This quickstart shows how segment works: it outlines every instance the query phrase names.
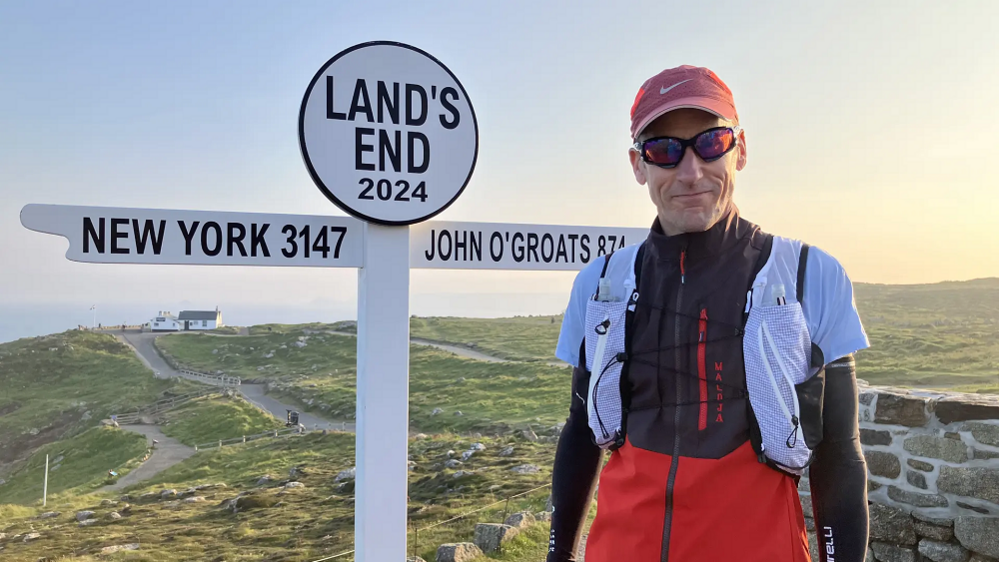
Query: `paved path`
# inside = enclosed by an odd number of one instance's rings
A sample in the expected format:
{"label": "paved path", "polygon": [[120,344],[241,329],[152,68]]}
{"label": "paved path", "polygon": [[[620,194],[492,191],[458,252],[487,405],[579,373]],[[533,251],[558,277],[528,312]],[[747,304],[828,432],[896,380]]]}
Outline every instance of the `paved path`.
{"label": "paved path", "polygon": [[149,458],[139,466],[121,478],[114,484],[106,486],[101,491],[120,490],[128,486],[151,478],[162,471],[186,459],[195,453],[194,448],[183,444],[176,440],[163,434],[158,426],[150,425],[128,425],[124,429],[145,435],[150,445],[155,438],[158,442],[155,449]]}
{"label": "paved path", "polygon": [[[333,429],[354,431],[354,422],[330,420],[311,413],[301,412],[301,407],[284,403],[266,394],[266,387],[262,384],[241,384],[239,390],[242,396],[257,407],[268,412],[280,420],[286,420],[288,410],[300,411],[299,422],[309,430],[318,429]],[[181,377],[196,379],[179,372],[170,367],[154,347],[153,340],[161,335],[152,333],[126,333],[122,336],[126,342],[131,345],[140,359],[145,364],[154,371],[154,375],[160,378]]]}
{"label": "paved path", "polygon": [[[411,338],[410,341],[413,344],[432,347],[452,353],[456,355],[476,360],[495,363],[512,363],[519,362],[490,355],[461,346],[454,345],[416,338]],[[329,331],[330,334],[342,336],[356,337],[356,333],[333,331]],[[556,361],[545,362],[546,365],[560,367],[567,367],[568,365],[564,363]]]}

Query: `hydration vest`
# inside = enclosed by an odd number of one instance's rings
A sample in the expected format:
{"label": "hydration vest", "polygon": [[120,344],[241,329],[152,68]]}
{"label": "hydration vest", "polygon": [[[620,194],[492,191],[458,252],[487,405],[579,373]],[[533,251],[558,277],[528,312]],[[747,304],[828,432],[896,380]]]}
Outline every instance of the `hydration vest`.
{"label": "hydration vest", "polygon": [[[742,342],[748,399],[750,441],[760,461],[790,475],[800,475],[811,462],[814,450],[822,438],[822,401],[824,378],[822,353],[811,339],[801,305],[808,245],[768,235],[748,291],[743,319]],[[586,399],[588,421],[595,445],[614,451],[625,443],[627,419],[627,376],[631,335],[631,319],[639,302],[638,284],[645,242],[620,249],[606,257],[596,291],[587,302],[584,330],[584,353],[589,382]],[[785,279],[786,271],[797,271],[795,279]]]}

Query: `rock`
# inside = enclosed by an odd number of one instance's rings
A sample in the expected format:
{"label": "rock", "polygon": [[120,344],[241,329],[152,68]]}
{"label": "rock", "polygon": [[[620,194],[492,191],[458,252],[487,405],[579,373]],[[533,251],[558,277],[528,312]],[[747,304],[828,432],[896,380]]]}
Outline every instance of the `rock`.
{"label": "rock", "polygon": [[799,497],[804,517],[809,517],[813,514],[812,499],[810,494],[801,494]]}
{"label": "rock", "polygon": [[898,508],[874,503],[869,506],[870,520],[870,540],[894,544],[909,545],[916,545],[917,541],[912,517],[904,511]]}
{"label": "rock", "polygon": [[528,428],[521,432],[522,437],[528,441],[534,442],[538,441],[538,437],[532,429]]}
{"label": "rock", "polygon": [[922,461],[915,459],[908,459],[907,464],[911,467],[924,472],[931,472],[934,470],[934,466],[927,462]]}
{"label": "rock", "polygon": [[541,470],[537,465],[529,464],[524,464],[513,467],[509,470],[519,474],[532,474],[537,473]]}
{"label": "rock", "polygon": [[972,552],[969,562],[999,562],[996,558],[985,556],[978,553]]}
{"label": "rock", "polygon": [[952,527],[934,525],[932,523],[916,520],[913,525],[917,535],[939,541],[948,541],[952,539],[954,535]]}
{"label": "rock", "polygon": [[514,452],[514,447],[512,446],[508,446],[504,448],[498,453],[500,457],[505,457],[512,456]]}
{"label": "rock", "polygon": [[509,515],[504,522],[504,524],[518,529],[527,527],[536,523],[536,518],[531,512],[519,512]]}
{"label": "rock", "polygon": [[906,451],[912,454],[925,457],[933,458],[955,463],[965,463],[968,459],[968,447],[962,442],[950,439],[928,435],[912,435],[905,440],[903,446]]}
{"label": "rock", "polygon": [[117,505],[118,503],[117,501],[108,499],[105,499],[101,501],[100,506],[103,507],[109,507]]}
{"label": "rock", "polygon": [[967,562],[971,554],[964,548],[959,545],[948,544],[927,539],[923,539],[918,546],[918,552],[925,557],[934,562]]}
{"label": "rock", "polygon": [[972,516],[961,516],[956,519],[954,525],[954,533],[961,545],[968,549],[987,556],[999,557],[999,518]]}
{"label": "rock", "polygon": [[335,483],[345,480],[353,480],[356,476],[356,468],[357,467],[342,471],[338,473],[334,480]]}
{"label": "rock", "polygon": [[488,523],[480,523],[476,525],[475,529],[473,542],[479,549],[486,553],[490,553],[498,550],[502,543],[511,539],[519,533],[519,530],[509,525]]}
{"label": "rock", "polygon": [[972,505],[958,500],[955,501],[956,505],[962,508],[981,514],[986,515],[990,514],[990,511],[986,508],[980,506]]}
{"label": "rock", "polygon": [[440,408],[434,408],[431,413],[431,416],[435,416],[440,414],[444,412],[444,410]]}
{"label": "rock", "polygon": [[302,341],[296,341],[292,344],[299,348],[303,348],[307,346],[306,342]]}
{"label": "rock", "polygon": [[413,556],[415,557],[407,557],[406,562],[426,562],[424,559],[418,556]]}
{"label": "rock", "polygon": [[86,520],[91,519],[95,516],[95,511],[84,510],[76,513],[75,517],[77,521],[82,521]]}
{"label": "rock", "polygon": [[482,451],[486,449],[485,445],[481,443],[473,443],[469,448],[470,451]]}
{"label": "rock", "polygon": [[262,477],[256,482],[257,487],[258,486],[263,486],[269,484],[273,482],[273,478],[269,475],[266,475]]}
{"label": "rock", "polygon": [[462,466],[462,462],[455,459],[450,459],[444,463],[445,468],[452,469],[458,468],[458,467]]}
{"label": "rock", "polygon": [[472,471],[463,471],[459,470],[452,475],[453,479],[457,479],[465,476],[472,475],[475,473]]}
{"label": "rock", "polygon": [[459,417],[464,415],[460,410],[459,411],[455,411],[454,416],[459,416]]}
{"label": "rock", "polygon": [[466,461],[470,458],[475,454],[475,451],[466,451],[462,453],[461,458],[462,461]]}
{"label": "rock", "polygon": [[193,497],[184,498],[183,503],[198,503],[206,501],[206,499],[202,496],[191,496]]}
{"label": "rock", "polygon": [[878,542],[872,542],[871,547],[877,560],[884,562],[916,562],[917,560],[915,551],[911,549],[899,547],[894,545]]}
{"label": "rock", "polygon": [[893,454],[881,451],[865,450],[863,451],[870,474],[890,478],[897,478],[901,472],[901,464],[898,458]]}
{"label": "rock", "polygon": [[78,522],[78,526],[83,527],[90,526],[95,524],[99,522],[97,519],[86,519],[88,520],[83,520]]}
{"label": "rock", "polygon": [[456,454],[454,450],[449,450],[445,453],[445,457],[450,458],[454,456]]}
{"label": "rock", "polygon": [[958,421],[983,420],[994,420],[999,419],[999,399],[993,396],[974,394],[961,394],[942,398],[937,401],[935,409],[936,416],[942,423],[947,424]]}
{"label": "rock", "polygon": [[926,410],[928,398],[882,392],[878,394],[875,413],[875,423],[896,424],[911,427],[917,427],[924,426],[929,420],[929,415]]}
{"label": "rock", "polygon": [[906,470],[906,479],[909,484],[915,487],[923,489],[927,489],[927,485],[925,477],[922,473],[910,470]]}
{"label": "rock", "polygon": [[279,501],[275,498],[258,494],[248,495],[237,497],[234,504],[234,511],[239,511],[251,509],[274,507]]}
{"label": "rock", "polygon": [[290,488],[304,488],[305,486],[303,483],[295,481],[291,482],[289,482],[283,486],[287,489]]}
{"label": "rock", "polygon": [[945,507],[949,504],[946,498],[937,494],[922,494],[902,489],[892,485],[888,487],[888,495],[890,499],[918,507]]}
{"label": "rock", "polygon": [[953,529],[954,522],[953,518],[943,517],[935,517],[916,511],[911,513],[915,520],[931,524],[932,525]]}
{"label": "rock", "polygon": [[110,520],[118,520],[122,518],[122,515],[121,515],[117,512],[112,511],[105,515],[105,519]]}
{"label": "rock", "polygon": [[940,474],[937,480],[937,489],[943,493],[949,493],[981,499],[995,503],[999,503],[999,468],[977,467],[972,468],[964,467],[941,466]]}
{"label": "rock", "polygon": [[33,533],[28,533],[23,536],[22,542],[26,543],[35,540],[39,539],[41,536],[41,534],[36,532],[31,532]]}
{"label": "rock", "polygon": [[423,433],[419,433],[414,436],[414,440],[420,441],[421,440],[425,440],[429,438],[427,434]]}
{"label": "rock", "polygon": [[177,491],[174,489],[166,489],[161,491],[159,495],[161,499],[173,498],[177,496]]}
{"label": "rock", "polygon": [[407,470],[410,471],[414,471],[417,465],[418,464],[414,461],[407,461]]}
{"label": "rock", "polygon": [[980,443],[995,446],[999,446],[999,425],[974,421],[966,423],[964,429],[969,430],[974,438]]}
{"label": "rock", "polygon": [[862,445],[890,445],[892,441],[892,437],[889,431],[860,428],[860,437]]}
{"label": "rock", "polygon": [[484,554],[474,543],[450,543],[439,545],[437,552],[435,562],[468,562]]}
{"label": "rock", "polygon": [[990,459],[999,458],[999,452],[980,449],[974,447],[973,452],[973,459]]}
{"label": "rock", "polygon": [[53,511],[48,511],[50,512],[45,512],[37,516],[38,519],[45,519],[57,517],[61,514],[61,512]]}
{"label": "rock", "polygon": [[118,545],[110,546],[102,548],[100,551],[101,554],[110,554],[121,551],[127,551],[138,550],[140,547],[139,543],[128,543],[130,544]]}
{"label": "rock", "polygon": [[873,480],[869,479],[868,482],[868,492],[871,492],[880,489],[883,485]]}

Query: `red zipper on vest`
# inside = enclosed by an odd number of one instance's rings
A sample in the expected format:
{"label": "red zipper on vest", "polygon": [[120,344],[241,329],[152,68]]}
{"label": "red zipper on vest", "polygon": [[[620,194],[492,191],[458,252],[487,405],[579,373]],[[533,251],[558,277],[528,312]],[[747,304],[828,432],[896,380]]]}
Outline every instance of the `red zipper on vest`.
{"label": "red zipper on vest", "polygon": [[707,428],[708,398],[708,389],[706,375],[706,348],[707,312],[706,308],[702,308],[700,312],[699,325],[699,336],[697,350],[697,355],[699,386],[700,405],[698,423],[698,429],[702,431]]}

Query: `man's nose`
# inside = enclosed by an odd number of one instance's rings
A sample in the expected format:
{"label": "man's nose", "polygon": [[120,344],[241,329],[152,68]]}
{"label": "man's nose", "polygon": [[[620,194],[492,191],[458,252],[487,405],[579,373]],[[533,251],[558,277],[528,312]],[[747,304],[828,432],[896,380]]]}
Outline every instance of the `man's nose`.
{"label": "man's nose", "polygon": [[677,166],[676,179],[688,185],[691,185],[703,176],[702,167],[704,163],[696,154],[692,147],[687,147],[682,159]]}

